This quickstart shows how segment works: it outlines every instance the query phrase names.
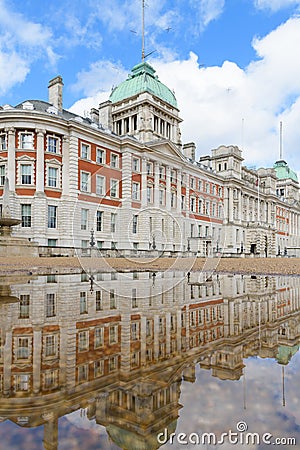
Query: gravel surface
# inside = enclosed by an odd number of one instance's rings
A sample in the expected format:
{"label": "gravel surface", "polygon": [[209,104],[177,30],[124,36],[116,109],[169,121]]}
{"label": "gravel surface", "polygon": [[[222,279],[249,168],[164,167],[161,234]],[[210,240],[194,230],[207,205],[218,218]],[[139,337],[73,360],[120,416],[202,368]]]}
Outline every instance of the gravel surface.
{"label": "gravel surface", "polygon": [[114,270],[121,271],[130,271],[135,270],[142,271],[184,270],[189,271],[194,270],[198,271],[200,270],[237,273],[300,275],[300,258],[206,258],[139,258],[94,258],[84,257],[80,258],[66,257],[38,258],[14,257],[0,258],[0,275],[18,274],[77,273],[84,271],[110,271]]}

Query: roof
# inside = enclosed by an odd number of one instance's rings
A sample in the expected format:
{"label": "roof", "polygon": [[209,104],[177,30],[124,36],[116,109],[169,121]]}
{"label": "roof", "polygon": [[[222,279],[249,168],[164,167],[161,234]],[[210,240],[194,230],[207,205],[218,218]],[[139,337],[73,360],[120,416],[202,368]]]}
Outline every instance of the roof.
{"label": "roof", "polygon": [[155,69],[146,62],[142,62],[134,67],[126,80],[116,87],[112,92],[110,96],[110,100],[112,103],[116,103],[120,101],[144,92],[148,92],[156,96],[177,109],[177,101],[174,94],[167,86],[160,82],[158,78],[155,74]]}
{"label": "roof", "polygon": [[291,179],[297,182],[298,182],[298,178],[296,173],[292,170],[291,170],[286,162],[287,161],[281,160],[277,161],[276,161],[273,167],[275,168],[277,178],[281,180],[286,179]]}

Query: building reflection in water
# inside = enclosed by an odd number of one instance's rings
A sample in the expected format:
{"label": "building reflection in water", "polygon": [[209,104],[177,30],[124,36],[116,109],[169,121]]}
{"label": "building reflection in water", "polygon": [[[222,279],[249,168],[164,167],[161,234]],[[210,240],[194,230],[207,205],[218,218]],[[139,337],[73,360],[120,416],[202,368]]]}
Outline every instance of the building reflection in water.
{"label": "building reflection in water", "polygon": [[10,420],[22,427],[44,426],[44,449],[58,449],[58,418],[82,408],[86,409],[88,418],[106,427],[108,435],[120,448],[158,449],[157,433],[167,428],[170,433],[175,431],[180,406],[180,392],[182,380],[195,382],[195,367],[199,363],[201,368],[211,370],[211,375],[222,380],[238,380],[243,375],[244,359],[253,356],[276,359],[282,365],[287,364],[299,347],[300,279],[282,277],[204,274],[192,272],[188,275],[176,271],[163,273],[103,273],[41,276],[28,280],[2,280],[0,292],[0,387],[1,393],[0,416],[2,421]]}

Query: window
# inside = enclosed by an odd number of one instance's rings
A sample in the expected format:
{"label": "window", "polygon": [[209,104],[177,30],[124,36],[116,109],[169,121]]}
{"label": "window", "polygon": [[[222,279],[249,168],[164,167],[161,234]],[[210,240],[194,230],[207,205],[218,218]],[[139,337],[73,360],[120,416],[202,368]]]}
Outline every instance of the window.
{"label": "window", "polygon": [[85,364],[78,367],[78,382],[81,383],[88,380],[88,364]]}
{"label": "window", "polygon": [[153,201],[153,187],[151,186],[147,186],[147,201],[148,203],[152,203]]}
{"label": "window", "polygon": [[81,351],[87,351],[89,347],[89,332],[87,331],[82,331],[78,333],[78,350]]}
{"label": "window", "polygon": [[0,168],[0,185],[4,185],[5,181],[5,165],[1,165]]}
{"label": "window", "polygon": [[132,185],[132,199],[135,200],[140,200],[140,187],[139,183],[137,183],[133,182]]}
{"label": "window", "polygon": [[140,170],[140,160],[137,158],[133,158],[133,162],[132,167],[133,165],[133,171],[135,172],[139,172]]}
{"label": "window", "polygon": [[23,149],[33,149],[33,134],[31,133],[20,133],[20,148]]}
{"label": "window", "polygon": [[159,179],[164,179],[165,177],[165,170],[163,166],[160,166],[159,169]]}
{"label": "window", "polygon": [[90,158],[89,157],[90,146],[89,145],[85,143],[81,143],[81,158],[86,159]]}
{"label": "window", "polygon": [[109,328],[109,344],[114,344],[118,342],[118,325],[111,325]]}
{"label": "window", "polygon": [[87,297],[86,292],[80,292],[80,314],[84,314],[88,313],[87,306]]}
{"label": "window", "polygon": [[175,192],[171,192],[171,206],[172,208],[176,207],[176,194]]}
{"label": "window", "polygon": [[57,245],[57,239],[50,239],[52,238],[48,239],[47,243],[48,247],[56,247]]}
{"label": "window", "polygon": [[104,150],[97,148],[96,153],[96,162],[99,164],[104,164],[105,162],[105,155]]}
{"label": "window", "polygon": [[137,300],[137,289],[135,288],[132,289],[132,293],[131,304],[132,308],[136,308],[138,307]]}
{"label": "window", "polygon": [[104,327],[99,327],[95,328],[95,339],[94,344],[95,348],[102,347],[104,344]]}
{"label": "window", "polygon": [[99,360],[94,362],[94,377],[96,378],[103,375],[104,373],[104,362],[103,360]]}
{"label": "window", "polygon": [[117,361],[117,356],[114,356],[109,358],[109,364],[108,366],[109,372],[112,372],[116,370],[117,369],[117,365],[118,359]]}
{"label": "window", "polygon": [[132,233],[135,234],[137,233],[138,220],[138,216],[136,215],[133,216],[132,227]]}
{"label": "window", "polygon": [[194,186],[195,180],[192,176],[190,179],[190,186],[193,190]]}
{"label": "window", "polygon": [[131,325],[131,339],[134,340],[138,340],[139,338],[139,323],[137,322],[133,322]]}
{"label": "window", "polygon": [[22,218],[21,226],[26,228],[31,227],[31,205],[29,204],[22,204],[21,207],[21,220]]}
{"label": "window", "polygon": [[87,230],[88,226],[88,209],[81,209],[81,230]]}
{"label": "window", "polygon": [[47,335],[45,338],[45,356],[47,357],[56,356],[56,342],[55,335]]}
{"label": "window", "polygon": [[111,156],[111,164],[110,164],[112,168],[118,168],[118,155],[112,153]]}
{"label": "window", "polygon": [[114,289],[111,289],[109,294],[110,302],[110,309],[116,309],[116,298]]}
{"label": "window", "polygon": [[170,179],[171,183],[174,183],[176,180],[176,172],[173,170],[171,170],[170,175]]}
{"label": "window", "polygon": [[165,193],[164,189],[160,189],[159,192],[159,203],[160,205],[164,205],[165,203]]}
{"label": "window", "polygon": [[115,213],[111,213],[111,231],[113,234],[116,230],[116,218],[117,214]]}
{"label": "window", "polygon": [[152,163],[147,163],[147,175],[152,175],[153,173],[153,167]]}
{"label": "window", "polygon": [[0,150],[6,150],[7,148],[6,138],[6,134],[1,134],[0,137]]}
{"label": "window", "polygon": [[52,370],[48,370],[44,372],[44,382],[43,386],[45,390],[56,388],[58,383],[57,381],[58,379],[58,370],[56,369]]}
{"label": "window", "polygon": [[192,212],[195,212],[195,208],[196,200],[194,197],[191,197],[190,202],[190,208]]}
{"label": "window", "polygon": [[19,315],[19,319],[24,319],[29,318],[29,313],[30,299],[30,295],[26,294],[27,295],[21,295],[20,298]]}
{"label": "window", "polygon": [[53,153],[59,153],[59,139],[56,137],[52,136],[48,136],[47,139],[47,151]]}
{"label": "window", "polygon": [[185,208],[185,196],[181,196],[181,209],[184,210]]}
{"label": "window", "polygon": [[49,205],[48,206],[48,228],[56,228],[57,226],[57,206]]}
{"label": "window", "polygon": [[102,300],[102,291],[98,290],[97,292],[96,290],[96,311],[101,311],[103,309]]}
{"label": "window", "polygon": [[110,196],[113,198],[117,198],[118,196],[118,181],[113,179],[111,179],[110,182]]}
{"label": "window", "polygon": [[28,359],[29,357],[29,338],[25,337],[19,337],[17,340],[17,359]]}
{"label": "window", "polygon": [[86,172],[81,172],[81,177],[80,188],[82,192],[89,192],[89,179],[90,173]]}
{"label": "window", "polygon": [[32,184],[32,166],[28,164],[21,164],[20,168],[21,174],[21,184]]}
{"label": "window", "polygon": [[46,293],[45,309],[45,313],[46,317],[55,317],[56,315],[56,307],[55,294],[53,293],[48,293],[47,295]]}
{"label": "window", "polygon": [[15,375],[15,390],[18,391],[28,391],[29,389],[30,374],[22,374],[20,375]]}
{"label": "window", "polygon": [[51,187],[58,187],[58,170],[57,168],[49,167],[48,170],[48,186]]}
{"label": "window", "polygon": [[96,230],[98,231],[102,231],[103,223],[103,212],[101,211],[97,211],[96,220]]}
{"label": "window", "polygon": [[98,175],[96,175],[96,194],[101,196],[105,195],[105,177]]}

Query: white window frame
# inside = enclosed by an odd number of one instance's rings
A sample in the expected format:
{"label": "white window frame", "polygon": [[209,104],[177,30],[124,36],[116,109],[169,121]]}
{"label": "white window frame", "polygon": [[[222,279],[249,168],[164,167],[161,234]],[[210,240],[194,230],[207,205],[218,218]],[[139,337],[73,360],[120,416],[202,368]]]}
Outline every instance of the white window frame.
{"label": "white window frame", "polygon": [[7,134],[5,133],[0,133],[0,151],[4,151],[7,150]]}
{"label": "white window frame", "polygon": [[119,155],[115,153],[111,153],[110,158],[110,166],[113,168],[117,168],[115,169],[119,168]]}
{"label": "white window frame", "polygon": [[[49,165],[47,168],[47,187],[52,188],[59,188],[60,182],[59,172],[59,168],[52,165]],[[50,171],[55,171],[56,176],[55,177],[50,177]],[[55,185],[52,185],[53,180],[55,180]]]}
{"label": "white window frame", "polygon": [[81,218],[80,229],[85,231],[88,230],[88,222],[89,210],[85,208],[81,208]]}
{"label": "white window frame", "polygon": [[[34,184],[33,181],[33,164],[29,162],[27,162],[23,161],[25,162],[20,162],[19,169],[19,177],[20,185],[31,186]],[[29,167],[30,169],[30,174],[27,174],[23,173],[23,167]],[[29,177],[30,175],[30,183],[23,183],[23,175],[25,177]]]}
{"label": "white window frame", "polygon": [[6,174],[6,165],[4,164],[0,164],[0,186],[3,186],[5,182]]}
{"label": "white window frame", "polygon": [[[96,150],[96,163],[99,164],[104,165],[106,160],[105,150],[101,148],[97,147]],[[101,158],[97,157],[99,156],[99,153],[101,153]]]}
{"label": "white window frame", "polygon": [[[23,131],[19,132],[19,149],[26,150],[33,150],[34,148],[34,134],[33,132],[29,132],[25,130],[26,131]],[[25,135],[26,136],[30,139],[24,140],[24,139]]]}
{"label": "white window frame", "polygon": [[133,156],[132,163],[132,168],[133,172],[140,172],[140,158],[134,157]]}
{"label": "white window frame", "polygon": [[140,199],[140,183],[136,182],[132,182],[132,200],[139,201]]}
{"label": "white window frame", "polygon": [[[59,154],[61,153],[60,148],[60,138],[54,135],[47,135],[47,144],[46,151],[52,154]],[[52,144],[55,142],[55,145]],[[52,141],[54,142],[51,142]],[[56,151],[53,151],[54,150]]]}
{"label": "white window frame", "polygon": [[[80,171],[80,191],[86,193],[90,193],[90,191],[91,173],[89,172],[84,171]],[[86,176],[87,174],[87,180],[85,181],[83,181],[83,176]]]}
{"label": "white window frame", "polygon": [[105,196],[105,182],[106,178],[104,176],[100,175],[96,175],[96,194],[100,196]]}
{"label": "white window frame", "polygon": [[[110,197],[113,198],[119,198],[119,180],[114,179],[110,179]],[[112,192],[115,192],[114,196],[113,194],[112,196]]]}
{"label": "white window frame", "polygon": [[[90,158],[91,149],[91,145],[85,142],[81,142],[80,151],[80,155],[81,159],[89,160]],[[86,148],[85,149],[85,150],[82,149]]]}

